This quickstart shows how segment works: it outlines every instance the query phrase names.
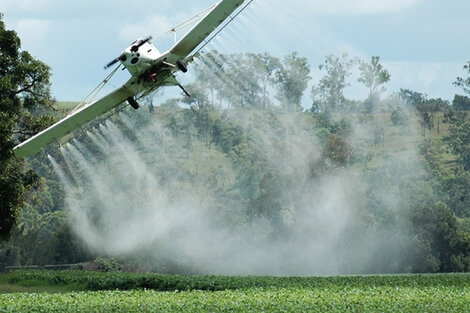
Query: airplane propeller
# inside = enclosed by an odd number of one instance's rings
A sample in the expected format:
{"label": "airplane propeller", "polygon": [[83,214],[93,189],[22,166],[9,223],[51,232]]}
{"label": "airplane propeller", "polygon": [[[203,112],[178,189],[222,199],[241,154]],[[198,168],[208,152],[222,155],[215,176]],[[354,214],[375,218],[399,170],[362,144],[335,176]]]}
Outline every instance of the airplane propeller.
{"label": "airplane propeller", "polygon": [[[153,38],[150,36],[146,38],[138,41],[137,41],[135,45],[132,45],[131,50],[131,52],[137,52],[141,46],[150,41]],[[127,59],[125,54],[123,52],[121,55],[110,62],[104,67],[106,69],[117,63],[118,61],[122,61],[123,63]]]}
{"label": "airplane propeller", "polygon": [[119,61],[123,61],[122,62],[126,61],[126,59],[127,59],[125,54],[124,53],[122,54],[121,55],[110,62],[103,68],[106,69],[107,69]]}
{"label": "airplane propeller", "polygon": [[132,46],[131,49],[132,52],[137,52],[140,47],[151,40],[152,38],[152,36],[150,36],[146,38],[142,40],[141,40],[135,45]]}

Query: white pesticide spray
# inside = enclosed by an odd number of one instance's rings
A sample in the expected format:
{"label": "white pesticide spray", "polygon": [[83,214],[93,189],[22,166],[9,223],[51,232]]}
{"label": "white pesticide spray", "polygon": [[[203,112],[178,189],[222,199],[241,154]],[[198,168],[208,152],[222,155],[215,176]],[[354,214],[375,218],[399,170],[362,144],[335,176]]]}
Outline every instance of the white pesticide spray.
{"label": "white pesticide spray", "polygon": [[[226,153],[211,140],[211,135],[198,137],[195,122],[181,109],[172,109],[173,119],[141,111],[131,112],[125,111],[86,133],[79,141],[73,141],[49,158],[67,193],[67,206],[71,213],[71,225],[76,234],[93,250],[111,256],[144,260],[155,271],[230,274],[317,275],[358,273],[380,271],[378,264],[388,257],[382,251],[407,255],[413,247],[406,225],[395,225],[394,229],[377,229],[371,224],[364,206],[371,182],[365,180],[361,170],[354,167],[323,170],[323,145],[315,135],[311,124],[300,114],[288,114],[268,112],[247,112],[227,109],[218,116],[242,132],[240,149]],[[400,175],[406,176],[412,163],[419,164],[414,153],[396,161],[399,165],[391,169],[397,177],[394,182],[383,181],[382,193],[376,197],[378,205],[384,204],[392,215],[400,211],[401,203],[394,188],[401,185]],[[350,142],[370,141],[371,127],[352,120]],[[235,87],[244,77],[229,77],[223,73],[215,73],[228,85]],[[209,48],[223,50],[229,48],[228,40],[223,37],[210,44]],[[265,10],[272,4],[279,5],[273,0],[257,1],[253,3]],[[241,19],[253,29],[258,29],[252,17],[242,15]],[[244,38],[238,25],[235,32],[230,25],[227,33]],[[239,164],[233,154],[252,153],[239,158],[251,163]],[[195,60],[196,64],[212,64],[202,56]],[[249,177],[249,167],[259,169],[256,177]],[[248,181],[256,181],[251,190],[245,189]],[[276,49],[285,48],[275,41]],[[275,13],[276,18],[281,21],[280,12]],[[295,27],[284,28],[295,33]],[[243,150],[244,143],[252,148]],[[287,20],[298,19],[291,16]]]}
{"label": "white pesticide spray", "polygon": [[[252,205],[229,193],[242,193],[239,178],[243,174],[236,169],[237,165],[214,145],[205,143],[193,136],[190,149],[183,134],[173,136],[156,115],[142,127],[133,124],[148,112],[126,112],[114,122],[108,121],[98,129],[91,130],[81,141],[73,141],[64,148],[56,159],[63,160],[61,166],[55,158],[50,159],[67,192],[67,205],[71,213],[71,224],[76,234],[94,250],[112,256],[127,257],[131,259],[145,258],[158,271],[180,271],[197,273],[234,274],[314,275],[370,272],[368,266],[387,242],[382,238],[394,236],[395,243],[403,246],[399,249],[403,254],[408,251],[406,230],[397,228],[394,232],[366,228],[361,209],[366,184],[356,170],[341,169],[312,174],[323,153],[315,137],[308,134],[302,118],[261,112],[247,115],[234,111],[228,119],[247,133],[256,149],[255,163],[264,164],[267,183],[278,185],[272,206]],[[252,192],[264,197],[265,188],[261,182]],[[258,214],[251,211],[260,207],[267,211]]]}

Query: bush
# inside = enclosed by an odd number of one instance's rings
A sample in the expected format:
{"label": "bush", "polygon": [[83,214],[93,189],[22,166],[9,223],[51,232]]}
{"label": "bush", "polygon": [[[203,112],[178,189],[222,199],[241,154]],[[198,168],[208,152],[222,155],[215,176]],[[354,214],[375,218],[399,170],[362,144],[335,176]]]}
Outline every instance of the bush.
{"label": "bush", "polygon": [[93,261],[97,266],[98,270],[102,272],[112,272],[119,271],[121,270],[121,266],[117,260],[113,258],[109,258],[99,257]]}

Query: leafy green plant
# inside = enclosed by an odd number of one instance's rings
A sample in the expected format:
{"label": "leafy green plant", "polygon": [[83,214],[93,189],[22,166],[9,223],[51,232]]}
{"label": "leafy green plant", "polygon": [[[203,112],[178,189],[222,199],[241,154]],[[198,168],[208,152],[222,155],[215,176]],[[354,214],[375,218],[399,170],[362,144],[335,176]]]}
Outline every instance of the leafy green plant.
{"label": "leafy green plant", "polygon": [[[230,277],[208,276],[177,276],[149,274],[132,274],[119,272],[109,273],[69,271],[60,272],[44,271],[10,273],[6,276],[12,281],[45,280],[63,283],[70,282],[101,282],[101,286],[113,289],[118,286],[132,288],[132,290],[110,290],[49,294],[51,293],[21,293],[0,295],[0,312],[124,312],[282,312],[468,312],[468,305],[470,298],[469,274],[436,275],[402,275],[323,277]],[[159,287],[154,290],[146,290],[147,287]],[[157,290],[167,290],[167,292],[158,292]]]}
{"label": "leafy green plant", "polygon": [[98,257],[93,261],[97,266],[99,271],[104,272],[112,272],[119,271],[121,270],[121,266],[118,261],[114,258],[110,258]]}

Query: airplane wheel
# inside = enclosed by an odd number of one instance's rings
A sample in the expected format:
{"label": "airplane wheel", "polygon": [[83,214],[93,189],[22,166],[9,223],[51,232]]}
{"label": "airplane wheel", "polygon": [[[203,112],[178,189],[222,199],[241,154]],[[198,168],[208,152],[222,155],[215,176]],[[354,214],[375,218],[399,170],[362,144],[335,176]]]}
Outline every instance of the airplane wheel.
{"label": "airplane wheel", "polygon": [[139,108],[139,104],[137,102],[133,97],[129,97],[128,99],[127,97],[127,102],[128,102],[130,106],[136,110]]}
{"label": "airplane wheel", "polygon": [[176,64],[178,68],[179,69],[184,73],[186,73],[188,70],[186,66],[182,60],[178,60],[176,63]]}

